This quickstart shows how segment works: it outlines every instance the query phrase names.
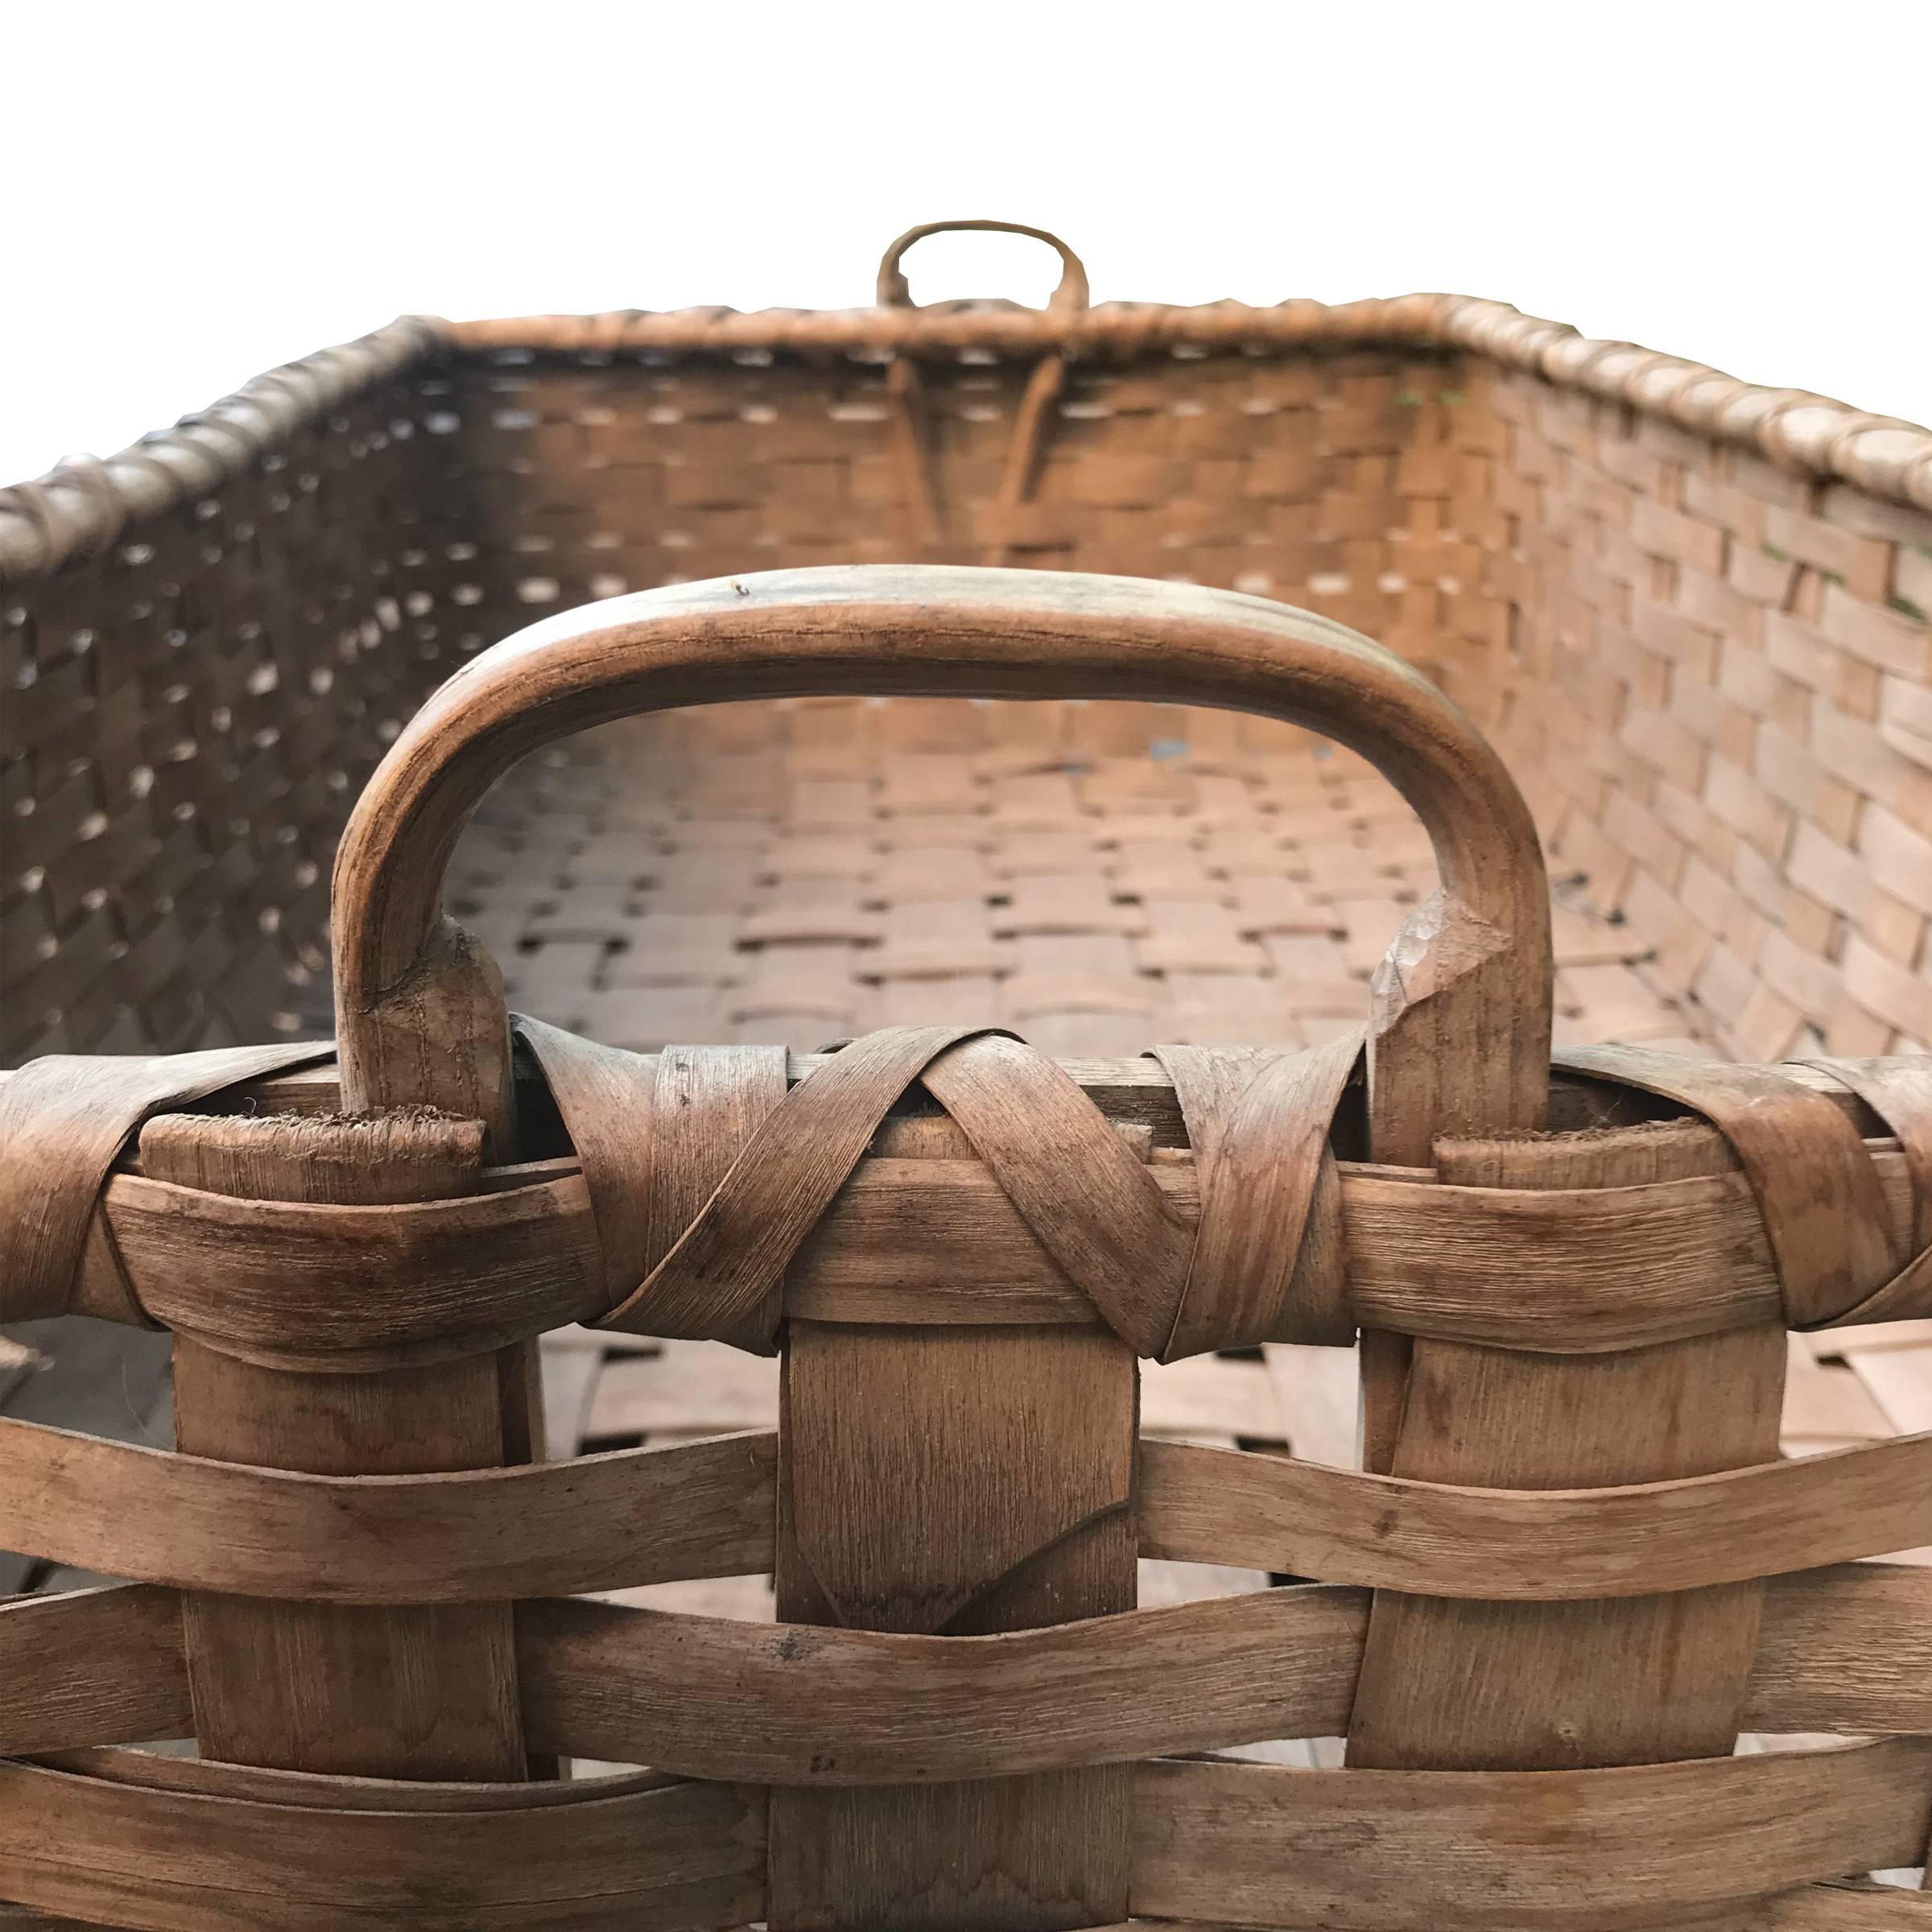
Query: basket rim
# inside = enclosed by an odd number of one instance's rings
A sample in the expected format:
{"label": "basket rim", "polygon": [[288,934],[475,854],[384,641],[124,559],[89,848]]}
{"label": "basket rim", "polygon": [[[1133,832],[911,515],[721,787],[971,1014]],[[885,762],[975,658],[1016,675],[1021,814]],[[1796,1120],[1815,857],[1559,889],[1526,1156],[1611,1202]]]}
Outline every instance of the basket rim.
{"label": "basket rim", "polygon": [[1302,298],[1260,307],[1229,300],[1193,306],[1113,301],[1087,309],[1035,310],[999,300],[826,310],[695,308],[451,321],[407,315],[363,336],[266,371],[227,396],[106,458],[71,456],[39,478],[0,489],[0,588],[19,585],[100,553],[138,522],[212,493],[295,431],[369,387],[439,353],[814,354],[884,360],[898,353],[980,351],[1118,360],[1138,355],[1369,345],[1461,351],[1764,456],[1781,469],[1826,482],[1846,482],[1882,501],[1932,513],[1932,429],[1805,390],[1755,386],[1705,365],[1621,341],[1588,337],[1571,325],[1528,315],[1505,303],[1468,295],[1426,293],[1329,304]]}

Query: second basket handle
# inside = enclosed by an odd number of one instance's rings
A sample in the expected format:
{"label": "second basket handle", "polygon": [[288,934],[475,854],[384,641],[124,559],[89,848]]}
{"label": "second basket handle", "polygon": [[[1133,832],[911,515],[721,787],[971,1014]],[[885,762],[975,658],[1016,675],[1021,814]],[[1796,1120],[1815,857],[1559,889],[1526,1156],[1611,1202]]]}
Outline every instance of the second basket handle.
{"label": "second basket handle", "polygon": [[509,1050],[501,981],[485,952],[438,910],[444,869],[458,832],[491,783],[524,754],[557,738],[625,715],[728,700],[878,693],[1042,699],[1102,696],[1235,708],[1299,722],[1371,759],[1418,811],[1432,840],[1443,890],[1398,932],[1374,986],[1370,1044],[1371,1128],[1377,1159],[1426,1165],[1434,1137],[1538,1125],[1546,1091],[1552,979],[1549,911],[1541,848],[1527,808],[1501,761],[1466,716],[1422,675],[1381,647],[1337,624],[1261,598],[1191,586],[1071,574],[904,566],[821,568],[675,585],[560,613],[494,646],[445,683],[403,730],[362,795],[344,836],[335,867],[333,939],[342,1091],[348,1107],[425,1103],[485,1120],[499,1137],[508,1129]]}
{"label": "second basket handle", "polygon": [[1059,254],[1063,266],[1062,277],[1046,304],[1050,310],[1083,310],[1089,305],[1089,287],[1085,266],[1067,243],[1051,232],[1026,225],[988,219],[943,221],[918,225],[902,234],[888,247],[881,262],[877,280],[877,299],[881,307],[912,307],[910,289],[901,266],[903,255],[917,242],[937,233],[952,232],[995,232],[1021,235],[1046,243]]}
{"label": "second basket handle", "polygon": [[[919,547],[927,554],[979,555],[989,563],[1005,563],[1013,535],[1013,514],[1030,494],[1049,424],[1067,374],[1064,349],[1047,350],[1037,360],[1018,403],[993,511],[995,526],[991,541],[968,545],[951,529],[943,490],[927,385],[914,355],[902,351],[893,358],[886,385],[895,410],[894,444],[902,473],[901,484]],[[877,272],[877,297],[881,308],[914,308],[901,263],[906,250],[925,237],[947,232],[996,232],[1022,235],[1046,243],[1059,254],[1063,274],[1048,302],[1046,313],[1073,314],[1087,308],[1090,295],[1085,267],[1066,242],[1049,231],[1021,224],[990,220],[966,220],[922,224],[902,235],[888,247]]]}

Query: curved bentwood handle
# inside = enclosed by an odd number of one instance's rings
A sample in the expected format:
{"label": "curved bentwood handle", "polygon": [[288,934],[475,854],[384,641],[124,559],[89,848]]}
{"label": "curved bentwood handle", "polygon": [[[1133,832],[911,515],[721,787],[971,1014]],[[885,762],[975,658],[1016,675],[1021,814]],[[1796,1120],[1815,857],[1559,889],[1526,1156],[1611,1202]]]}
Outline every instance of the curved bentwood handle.
{"label": "curved bentwood handle", "polygon": [[1376,1159],[1426,1166],[1434,1136],[1532,1128],[1542,1121],[1548,1066],[1552,957],[1544,866],[1530,812],[1501,761],[1466,716],[1423,677],[1370,640],[1325,620],[1253,596],[1126,578],[939,566],[807,568],[681,585],[604,601],[542,621],[485,652],[443,685],[407,727],[365,790],[343,837],[335,869],[333,932],[338,1035],[345,1106],[433,1104],[507,1129],[510,1055],[501,979],[481,947],[439,913],[442,879],[456,835],[489,786],[526,753],[560,737],[624,716],[698,704],[815,695],[908,694],[1030,699],[1110,696],[1239,709],[1303,724],[1372,760],[1416,810],[1432,839],[1443,890],[1408,919],[1374,980],[1370,1001],[1370,1120]]}
{"label": "curved bentwood handle", "polygon": [[909,286],[901,266],[902,257],[913,244],[941,232],[989,232],[1017,234],[1041,242],[1054,249],[1062,259],[1062,275],[1047,303],[1048,310],[1084,310],[1089,304],[1089,285],[1085,266],[1067,243],[1050,231],[1024,225],[987,219],[939,221],[915,226],[897,238],[887,249],[880,265],[877,279],[877,300],[880,307],[913,307]]}

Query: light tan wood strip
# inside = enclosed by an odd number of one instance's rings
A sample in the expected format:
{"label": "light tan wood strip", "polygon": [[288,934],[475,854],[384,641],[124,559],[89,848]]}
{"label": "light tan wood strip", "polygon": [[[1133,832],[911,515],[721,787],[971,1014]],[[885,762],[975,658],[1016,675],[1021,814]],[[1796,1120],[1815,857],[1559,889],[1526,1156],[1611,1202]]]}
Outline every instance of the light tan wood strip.
{"label": "light tan wood strip", "polygon": [[1773,1732],[1932,1732],[1932,1571],[1919,1566],[1860,1563],[1790,1575],[1769,1581],[1744,1720],[1748,1729]]}
{"label": "light tan wood strip", "polygon": [[[430,1477],[326,1478],[208,1462],[0,1418],[0,1543],[63,1563],[147,1582],[345,1603],[515,1598],[762,1571],[771,1567],[776,1438],[769,1432],[589,1456],[565,1463]],[[1705,1477],[1602,1491],[1511,1492],[1408,1482],[1277,1458],[1152,1442],[1140,1446],[1137,1505],[1143,1554],[1435,1595],[1505,1600],[1628,1595],[1698,1587],[1877,1555],[1932,1542],[1932,1435]],[[506,1546],[506,1512],[518,1527]]]}
{"label": "light tan wood strip", "polygon": [[687,1775],[790,1784],[855,1785],[983,1777],[1220,1748],[1265,1738],[1332,1735],[1344,1724],[1365,1623],[1366,1597],[1359,1591],[1316,1587],[1260,1591],[997,1635],[956,1638],[740,1624],[565,1600],[519,1608],[520,1659],[537,1743],[621,1762],[639,1758]]}
{"label": "light tan wood strip", "polygon": [[1198,1355],[1171,1363],[1143,1363],[1141,1372],[1141,1428],[1142,1435],[1233,1448],[1242,1440],[1286,1447],[1289,1440],[1273,1385],[1263,1363],[1214,1355]]}
{"label": "light tan wood strip", "polygon": [[768,1426],[778,1414],[780,1372],[778,1362],[716,1343],[673,1340],[658,1343],[652,1352],[623,1354],[604,1364],[590,1399],[587,1431],[609,1447],[625,1436],[663,1441],[675,1437],[709,1436]]}
{"label": "light tan wood strip", "polygon": [[1824,1335],[1793,1331],[1788,1336],[1787,1386],[1780,1439],[1786,1455],[1809,1455],[1864,1441],[1881,1440],[1904,1431],[1894,1427],[1862,1381],[1845,1364],[1820,1359],[1814,1347],[1824,1340]]}
{"label": "light tan wood strip", "polygon": [[498,1600],[769,1570],[777,1440],[769,1432],[519,1468],[427,1476],[330,1477],[247,1467],[151,1450],[0,1418],[0,1545],[108,1575],[237,1594],[339,1603],[422,1603]]}
{"label": "light tan wood strip", "polygon": [[1263,1346],[1265,1368],[1274,1388],[1283,1434],[1297,1459],[1343,1469],[1353,1469],[1357,1464],[1360,1397],[1359,1368],[1353,1351],[1277,1343]]}
{"label": "light tan wood strip", "polygon": [[[1367,1592],[1331,1584],[1220,1596],[1030,1631],[946,1638],[746,1622],[733,1610],[692,1616],[569,1599],[527,1601],[516,1612],[526,1728],[534,1748],[623,1761],[649,1760],[679,1773],[825,1783],[965,1777],[1224,1747],[1259,1736],[1331,1736],[1345,1726],[1366,1627]],[[1770,1581],[1745,1720],[1764,1731],[1932,1733],[1932,1576],[1917,1568],[1860,1563]],[[185,1732],[191,1717],[175,1593],[123,1586],[0,1606],[0,1757]],[[1183,1580],[1202,1567],[1168,1566]]]}
{"label": "light tan wood strip", "polygon": [[1442,1928],[1572,1925],[1594,1932],[1635,1932],[1818,1880],[1905,1863],[1917,1856],[1932,1819],[1932,1739],[1901,1739],[1827,1750],[1577,1772],[1306,1771],[1223,1763],[1160,1762],[1136,1773],[1133,1911],[1142,1916],[1230,1921],[1253,1926],[1349,1928],[1349,1932],[1442,1932]]}
{"label": "light tan wood strip", "polygon": [[1709,1587],[1913,1548],[1932,1538],[1932,1435],[1680,1480],[1596,1490],[1506,1491],[1410,1481],[1267,1457],[1151,1441],[1141,1447],[1139,1506],[1142,1552],[1150,1557],[1221,1563],[1420,1594],[1503,1602],[1621,1596]]}
{"label": "light tan wood strip", "polygon": [[0,1757],[85,1745],[191,1736],[194,1731],[178,1594],[171,1590],[122,1587],[0,1600]]}
{"label": "light tan wood strip", "polygon": [[1860,1348],[1847,1351],[1847,1359],[1856,1376],[1876,1400],[1893,1430],[1912,1432],[1932,1430],[1932,1347],[1922,1345],[1916,1348]]}
{"label": "light tan wood strip", "polygon": [[1809,1886],[1781,1897],[1765,1907],[1765,1932],[1926,1932],[1932,1925],[1932,1894],[1905,1890],[1896,1885],[1847,1881]]}
{"label": "light tan wood strip", "polygon": [[589,1402],[604,1365],[604,1351],[600,1341],[587,1341],[574,1329],[546,1337],[539,1348],[546,1440],[549,1459],[562,1460],[575,1458],[580,1453]]}

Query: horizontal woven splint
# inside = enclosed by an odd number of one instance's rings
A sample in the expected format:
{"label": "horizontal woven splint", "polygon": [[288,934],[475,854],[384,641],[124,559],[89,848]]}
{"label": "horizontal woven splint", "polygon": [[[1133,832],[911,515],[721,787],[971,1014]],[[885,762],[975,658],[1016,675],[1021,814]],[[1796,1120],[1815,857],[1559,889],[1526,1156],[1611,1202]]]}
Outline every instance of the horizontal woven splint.
{"label": "horizontal woven splint", "polygon": [[[1138,1918],[1286,1928],[1895,1927],[1930,1924],[1925,1901],[1858,1876],[1922,1861],[1932,1827],[1932,1571],[1863,1561],[1932,1542],[1932,1435],[1778,1463],[1785,1331],[1932,1318],[1932,1074],[1923,1059],[1817,1059],[1757,1069],[1612,1047],[1550,1055],[1549,908],[1537,837],[1513,783],[1471,724],[1411,669],[1342,627],[1254,598],[1130,580],[909,567],[770,572],[645,593],[539,624],[453,678],[402,733],[351,820],[336,873],[336,1044],[35,1062],[0,1080],[0,1319],[81,1314],[174,1331],[179,1453],[0,1421],[0,1545],[130,1580],[0,1611],[0,1899],[58,1918],[138,1927],[1075,1928]],[[745,1046],[623,1053],[506,1011],[493,963],[437,906],[450,843],[489,782],[531,746],[605,718],[679,704],[859,690],[1053,698],[1098,690],[1291,717],[1370,757],[1422,815],[1443,877],[1377,974],[1364,1031],[1307,1051],[1159,1046],[1137,1061],[1056,1063],[999,1030],[899,1026],[811,1055]],[[782,1354],[779,1430],[545,1463],[529,1389],[534,1337],[573,1321]],[[1137,1439],[1137,1364],[1277,1341],[1349,1346],[1364,1353],[1362,1468]],[[769,1571],[778,1583],[773,1627],[595,1602],[588,1592]],[[1249,1596],[1137,1609],[1139,1555],[1307,1579]],[[1346,1736],[1348,1768],[1309,1772],[1209,1755],[1272,1738]],[[570,1755],[650,1767],[574,1782],[554,1775]],[[1737,1757],[1740,1730],[1836,1739]],[[192,1759],[123,1748],[192,1736]]]}

